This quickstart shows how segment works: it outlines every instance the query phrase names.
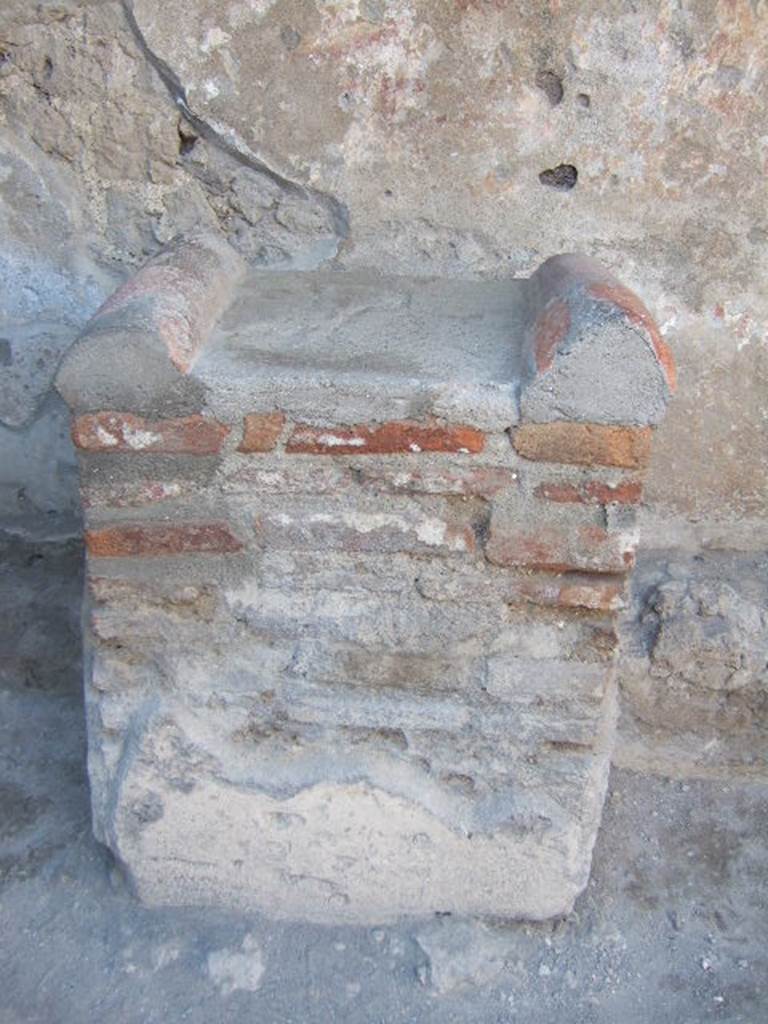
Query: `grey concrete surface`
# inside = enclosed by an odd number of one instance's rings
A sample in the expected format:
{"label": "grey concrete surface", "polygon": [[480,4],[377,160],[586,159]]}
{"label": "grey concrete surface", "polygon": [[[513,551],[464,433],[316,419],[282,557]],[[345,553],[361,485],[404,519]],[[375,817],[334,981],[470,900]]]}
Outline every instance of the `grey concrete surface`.
{"label": "grey concrete surface", "polygon": [[0,424],[0,519],[4,529],[39,538],[56,539],[79,534],[82,527],[76,458],[70,435],[70,414],[63,401],[53,393],[43,401],[39,413],[30,424],[17,429]]}
{"label": "grey concrete surface", "polygon": [[[704,1024],[761,1024],[768,1014],[768,787],[734,781],[669,780],[614,770],[591,883],[569,918],[539,926],[443,918],[416,926],[399,925],[374,929],[276,924],[257,916],[186,908],[146,909],[134,900],[104,850],[91,838],[84,764],[84,734],[75,633],[80,587],[80,553],[75,545],[22,545],[13,540],[4,544],[0,589],[0,654],[18,658],[0,681],[0,1018],[1,1024],[77,1024],[106,1019],[123,1024],[167,1024],[175,1021],[274,1024],[343,1022],[380,1024],[486,1022],[497,1024]],[[30,646],[22,659],[16,649],[25,642]]]}
{"label": "grey concrete surface", "polygon": [[326,416],[332,423],[367,421],[374,407],[382,419],[434,414],[503,430],[518,419],[517,391],[522,370],[525,326],[525,283],[521,280],[490,282],[384,276],[370,271],[298,273],[256,271],[246,277],[195,364],[191,374],[206,387],[213,414],[226,419],[256,409],[273,410],[278,394],[281,409],[299,418],[310,419]]}
{"label": "grey concrete surface", "polygon": [[397,277],[359,271],[342,273],[252,272],[241,284],[235,298],[221,318],[196,368],[228,356],[243,366],[243,372],[292,371],[313,376],[327,370],[335,377],[352,373],[393,375],[404,380],[464,380],[480,383],[511,383],[520,378],[521,347],[524,340],[526,283],[522,280],[480,283],[458,279]]}

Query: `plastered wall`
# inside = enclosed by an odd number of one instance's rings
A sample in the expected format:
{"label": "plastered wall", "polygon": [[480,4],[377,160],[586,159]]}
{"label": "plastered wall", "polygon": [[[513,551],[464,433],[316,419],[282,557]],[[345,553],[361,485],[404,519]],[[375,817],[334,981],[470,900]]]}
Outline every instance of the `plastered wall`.
{"label": "plastered wall", "polygon": [[0,443],[8,454],[0,470],[0,517],[19,528],[51,532],[77,528],[72,466],[61,411],[47,390],[59,353],[115,283],[177,232],[202,223],[221,231],[254,265],[376,267],[392,272],[500,277],[526,274],[552,252],[582,250],[601,259],[642,295],[655,314],[679,363],[680,391],[658,436],[644,515],[646,545],[745,547],[765,546],[768,303],[764,286],[768,248],[767,5],[761,0],[538,0],[219,0],[11,2],[0,13],[0,317]]}

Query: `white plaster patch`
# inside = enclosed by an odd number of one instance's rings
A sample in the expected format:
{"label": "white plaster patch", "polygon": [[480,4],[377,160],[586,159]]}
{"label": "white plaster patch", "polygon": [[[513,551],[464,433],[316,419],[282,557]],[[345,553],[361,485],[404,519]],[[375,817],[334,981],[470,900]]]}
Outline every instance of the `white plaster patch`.
{"label": "white plaster patch", "polygon": [[222,46],[229,42],[231,38],[229,34],[225,32],[216,25],[208,30],[203,41],[200,46],[201,52],[208,54],[211,50]]}
{"label": "white plaster patch", "polygon": [[152,952],[152,961],[155,971],[160,970],[173,963],[178,960],[181,952],[179,946],[171,942],[158,945]]}
{"label": "white plaster patch", "polygon": [[404,531],[410,529],[407,521],[399,516],[383,513],[379,514],[375,513],[370,514],[350,512],[344,513],[339,517],[326,514],[318,514],[310,517],[312,522],[318,522],[331,523],[338,522],[340,518],[344,525],[360,533],[368,533],[380,529],[392,528]]}
{"label": "white plaster patch", "polygon": [[98,439],[103,446],[114,446],[118,443],[117,438],[106,430],[101,425],[97,425],[96,432]]}
{"label": "white plaster patch", "polygon": [[437,546],[441,545],[445,542],[446,534],[446,527],[445,523],[437,519],[426,519],[419,524],[416,530],[416,533],[419,540],[431,546]]}
{"label": "white plaster patch", "polygon": [[346,438],[331,434],[322,434],[317,439],[319,443],[328,447],[345,446],[361,447],[367,443],[364,438],[358,437]]}
{"label": "white plaster patch", "polygon": [[262,951],[257,939],[250,933],[245,936],[239,950],[223,949],[210,953],[207,960],[207,964],[209,975],[224,996],[238,990],[255,992],[259,989],[265,968]]}
{"label": "white plaster patch", "polygon": [[245,0],[231,6],[227,13],[228,21],[233,28],[239,28],[243,25],[261,20],[271,9],[277,0]]}
{"label": "white plaster patch", "polygon": [[[449,538],[447,524],[439,518],[427,517],[416,523],[400,516],[386,513],[367,513],[343,512],[338,514],[326,513],[318,513],[307,516],[305,521],[309,524],[341,524],[361,534],[365,534],[384,529],[392,529],[407,533],[415,532],[417,539],[423,543],[432,546],[449,545],[452,550],[462,551],[466,549],[464,538],[459,534]],[[286,513],[277,513],[274,517],[275,521],[286,527],[292,525],[298,519]]]}
{"label": "white plaster patch", "polygon": [[149,431],[139,430],[126,425],[123,429],[123,436],[126,444],[133,450],[143,450],[160,441],[161,441],[161,435]]}

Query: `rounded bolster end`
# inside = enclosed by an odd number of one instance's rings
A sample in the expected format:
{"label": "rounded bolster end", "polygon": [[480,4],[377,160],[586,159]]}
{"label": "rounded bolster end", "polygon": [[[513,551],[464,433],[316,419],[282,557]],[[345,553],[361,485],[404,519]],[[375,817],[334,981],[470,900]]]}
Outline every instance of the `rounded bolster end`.
{"label": "rounded bolster end", "polygon": [[654,320],[638,296],[620,282],[597,261],[581,254],[566,254],[547,259],[529,281],[528,326],[526,340],[528,370],[521,401],[523,419],[550,421],[567,417],[584,422],[651,424],[659,422],[677,382],[674,360]]}
{"label": "rounded bolster end", "polygon": [[57,389],[73,409],[117,408],[154,412],[159,407],[187,411],[199,385],[183,382],[244,272],[244,262],[223,239],[201,233],[175,239],[127,280],[101,306],[65,358],[57,377]]}

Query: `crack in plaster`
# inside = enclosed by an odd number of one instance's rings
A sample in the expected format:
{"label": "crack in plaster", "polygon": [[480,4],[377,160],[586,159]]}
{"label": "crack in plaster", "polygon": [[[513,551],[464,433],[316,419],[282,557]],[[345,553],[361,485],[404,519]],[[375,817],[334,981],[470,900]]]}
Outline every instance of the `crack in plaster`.
{"label": "crack in plaster", "polygon": [[246,153],[223,136],[221,132],[193,111],[189,105],[186,90],[181,80],[174,70],[151,49],[138,23],[131,0],[120,0],[130,30],[142,54],[158,75],[174,104],[198,135],[225,153],[241,165],[265,177],[291,195],[307,200],[314,200],[327,211],[336,236],[341,240],[346,239],[350,233],[349,216],[346,206],[333,196],[283,176],[255,155]]}

